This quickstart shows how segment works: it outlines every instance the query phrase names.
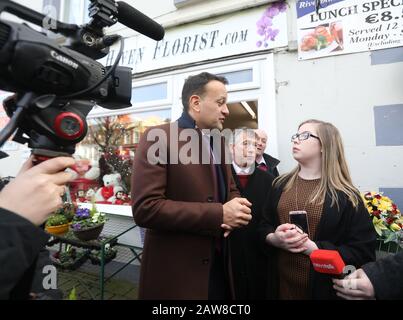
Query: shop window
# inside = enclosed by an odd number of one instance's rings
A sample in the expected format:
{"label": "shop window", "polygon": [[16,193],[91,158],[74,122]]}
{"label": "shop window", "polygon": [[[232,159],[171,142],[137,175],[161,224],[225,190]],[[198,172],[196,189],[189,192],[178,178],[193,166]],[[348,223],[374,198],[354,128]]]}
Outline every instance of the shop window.
{"label": "shop window", "polygon": [[[171,109],[162,109],[164,110],[130,113],[121,115],[92,118],[87,121],[89,126],[88,133],[85,139],[76,146],[75,156],[78,160],[74,170],[77,174],[77,178],[70,184],[70,195],[73,201],[84,202],[91,202],[93,198],[97,204],[123,205],[130,205],[131,177],[133,161],[140,137],[147,128],[157,125],[170,122],[171,120]],[[112,181],[113,187],[105,185]]]}
{"label": "shop window", "polygon": [[167,82],[162,82],[164,83],[159,83],[141,86],[135,87],[132,90],[132,103],[141,103],[153,101],[164,100],[168,98],[168,95]]}
{"label": "shop window", "polygon": [[242,70],[230,72],[222,73],[218,75],[223,76],[228,80],[230,86],[231,85],[237,84],[248,83],[253,82],[253,69],[249,69],[245,70]]}

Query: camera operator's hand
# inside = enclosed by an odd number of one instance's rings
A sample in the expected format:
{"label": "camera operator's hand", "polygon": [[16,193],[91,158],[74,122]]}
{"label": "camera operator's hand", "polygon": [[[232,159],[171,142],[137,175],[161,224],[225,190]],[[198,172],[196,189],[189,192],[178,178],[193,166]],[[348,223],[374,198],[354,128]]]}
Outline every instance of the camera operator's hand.
{"label": "camera operator's hand", "polygon": [[50,214],[61,206],[63,202],[61,197],[65,191],[65,184],[71,180],[72,176],[70,173],[62,171],[75,164],[75,159],[68,157],[58,157],[43,162],[35,166],[32,165],[32,158],[28,159],[15,179],[10,182],[0,193],[0,207],[13,212],[25,218],[34,224],[39,225],[45,221]]}

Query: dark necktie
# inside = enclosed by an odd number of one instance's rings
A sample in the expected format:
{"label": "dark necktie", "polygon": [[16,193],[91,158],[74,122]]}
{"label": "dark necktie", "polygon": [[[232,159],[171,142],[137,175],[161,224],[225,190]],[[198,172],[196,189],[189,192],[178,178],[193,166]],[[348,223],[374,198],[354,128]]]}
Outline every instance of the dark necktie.
{"label": "dark necktie", "polygon": [[262,164],[261,162],[258,166],[259,169],[263,171],[267,171],[268,169],[267,165],[266,164],[262,162]]}

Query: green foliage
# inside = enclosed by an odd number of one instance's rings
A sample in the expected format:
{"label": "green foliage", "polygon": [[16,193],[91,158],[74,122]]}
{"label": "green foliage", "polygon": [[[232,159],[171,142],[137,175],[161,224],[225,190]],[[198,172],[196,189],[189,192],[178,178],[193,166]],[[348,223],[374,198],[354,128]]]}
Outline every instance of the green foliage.
{"label": "green foliage", "polygon": [[69,221],[65,215],[61,214],[52,214],[48,219],[46,223],[46,226],[56,226],[65,224],[69,223]]}
{"label": "green foliage", "polygon": [[55,211],[48,219],[46,223],[46,226],[56,226],[66,224],[72,221],[75,213],[75,208],[73,204],[71,203],[65,202],[62,207]]}
{"label": "green foliage", "polygon": [[59,214],[61,214],[65,216],[69,222],[72,221],[73,218],[75,213],[76,208],[75,208],[74,204],[68,202],[64,202],[63,206],[54,213]]}
{"label": "green foliage", "polygon": [[70,293],[68,299],[69,300],[77,300],[76,288],[74,286]]}

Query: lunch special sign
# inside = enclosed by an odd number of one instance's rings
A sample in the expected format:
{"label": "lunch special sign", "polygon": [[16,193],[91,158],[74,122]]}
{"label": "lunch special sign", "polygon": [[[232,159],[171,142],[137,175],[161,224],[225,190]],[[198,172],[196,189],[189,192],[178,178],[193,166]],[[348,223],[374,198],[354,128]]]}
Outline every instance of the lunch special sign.
{"label": "lunch special sign", "polygon": [[371,1],[359,0],[321,0],[321,6],[317,14],[314,0],[298,0],[297,6],[298,50],[298,59],[302,60],[358,52],[403,46],[403,11],[403,0],[375,0]]}

